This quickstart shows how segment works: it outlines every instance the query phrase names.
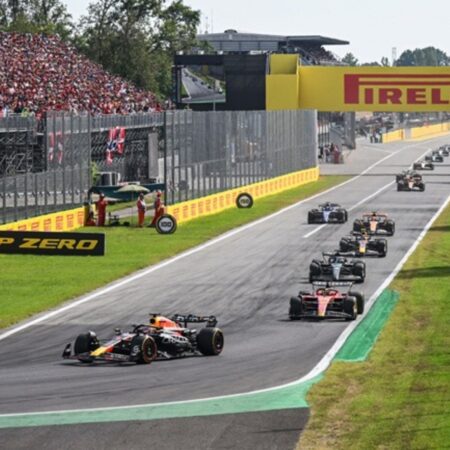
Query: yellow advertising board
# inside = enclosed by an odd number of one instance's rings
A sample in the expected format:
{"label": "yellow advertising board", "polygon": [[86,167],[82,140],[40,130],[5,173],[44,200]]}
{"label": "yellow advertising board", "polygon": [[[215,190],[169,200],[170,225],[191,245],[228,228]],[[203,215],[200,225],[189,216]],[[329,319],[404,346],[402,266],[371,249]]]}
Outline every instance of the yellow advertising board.
{"label": "yellow advertising board", "polygon": [[84,226],[85,218],[85,211],[84,207],[74,209],[46,215],[10,223],[0,226],[0,230],[11,231],[37,231],[54,232],[61,231],[59,232],[71,231]]}
{"label": "yellow advertising board", "polygon": [[175,217],[178,223],[185,222],[200,217],[218,213],[224,210],[232,207],[236,207],[236,200],[239,194],[244,193],[248,193],[255,199],[278,193],[310,182],[317,181],[319,174],[319,167],[313,168],[292,173],[249,185],[215,194],[197,199],[176,204],[167,207],[167,213]]}
{"label": "yellow advertising board", "polygon": [[[450,67],[358,67],[298,66],[297,74],[292,69],[292,55],[277,55],[276,59],[271,58],[271,70],[266,79],[266,110],[292,109],[295,104],[297,109],[316,109],[320,111],[337,111],[422,112],[450,111]],[[298,86],[298,91],[292,86],[296,82]],[[282,58],[286,58],[285,64]]]}
{"label": "yellow advertising board", "polygon": [[444,67],[309,67],[301,67],[299,72],[300,109],[317,109],[321,111],[378,111],[382,112],[397,111],[450,111],[450,67]]}

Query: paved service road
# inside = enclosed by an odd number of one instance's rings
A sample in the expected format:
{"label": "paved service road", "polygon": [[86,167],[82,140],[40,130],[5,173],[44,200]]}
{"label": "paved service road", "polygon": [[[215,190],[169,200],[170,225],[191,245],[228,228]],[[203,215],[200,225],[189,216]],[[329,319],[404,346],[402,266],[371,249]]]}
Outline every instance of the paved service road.
{"label": "paved service road", "polygon": [[[368,298],[390,273],[449,194],[450,178],[450,158],[437,165],[434,172],[425,172],[426,192],[396,192],[393,176],[431,148],[447,141],[442,138],[432,142],[402,143],[380,146],[394,155],[374,167],[365,174],[328,194],[289,209],[275,217],[257,224],[110,292],[0,341],[0,413],[11,413],[58,410],[148,403],[203,398],[220,395],[239,393],[275,386],[295,380],[308,373],[327,351],[348,323],[344,322],[291,322],[287,320],[288,301],[305,283],[311,258],[320,256],[321,251],[336,249],[339,238],[350,230],[352,220],[366,210],[382,210],[396,219],[396,235],[390,239],[387,258],[368,259],[367,280],[363,288]],[[149,311],[176,313],[215,314],[224,331],[226,342],[223,354],[218,357],[202,357],[153,363],[149,366],[85,365],[60,360],[62,348],[79,333],[89,329],[95,329],[100,337],[110,335],[114,327],[145,321]],[[316,226],[306,224],[307,211],[326,199],[352,208],[347,225],[327,225],[311,235]],[[365,202],[366,198],[378,191],[377,195]]]}

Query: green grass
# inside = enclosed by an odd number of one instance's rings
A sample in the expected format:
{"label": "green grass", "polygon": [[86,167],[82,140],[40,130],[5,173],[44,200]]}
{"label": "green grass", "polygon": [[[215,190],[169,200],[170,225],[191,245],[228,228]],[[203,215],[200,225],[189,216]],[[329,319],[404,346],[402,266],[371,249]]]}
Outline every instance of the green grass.
{"label": "green grass", "polygon": [[308,397],[311,408],[311,419],[299,443],[300,449],[439,449],[450,448],[450,222],[450,207],[448,207],[436,222],[389,288],[400,292],[400,300],[367,361],[360,363],[334,362],[323,380],[312,388]]}
{"label": "green grass", "polygon": [[[329,176],[321,178],[316,182],[256,201],[254,208],[247,210],[229,209],[219,214],[181,224],[175,234],[167,236],[157,234],[154,229],[117,227],[100,229],[106,233],[106,255],[102,257],[62,257],[19,255],[0,255],[0,264],[2,268],[0,275],[0,283],[2,290],[0,300],[0,328],[4,328],[25,318],[58,305],[65,301],[88,292],[133,272],[173,256],[223,233],[231,229],[255,220],[340,183],[349,178],[342,176]],[[94,231],[91,227],[85,231]]]}

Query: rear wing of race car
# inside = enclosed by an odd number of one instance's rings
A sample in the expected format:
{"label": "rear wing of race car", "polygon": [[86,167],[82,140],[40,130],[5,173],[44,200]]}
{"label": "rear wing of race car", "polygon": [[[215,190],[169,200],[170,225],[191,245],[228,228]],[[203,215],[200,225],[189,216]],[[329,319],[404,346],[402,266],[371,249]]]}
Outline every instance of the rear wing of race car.
{"label": "rear wing of race car", "polygon": [[188,315],[180,314],[176,314],[171,317],[171,320],[184,323],[185,328],[190,323],[206,323],[208,327],[215,327],[218,322],[215,316],[212,315],[208,316],[199,316],[190,314]]}
{"label": "rear wing of race car", "polygon": [[345,287],[346,287],[348,291],[350,291],[354,283],[350,281],[345,282],[343,281],[315,281],[312,283],[313,287],[324,288]]}

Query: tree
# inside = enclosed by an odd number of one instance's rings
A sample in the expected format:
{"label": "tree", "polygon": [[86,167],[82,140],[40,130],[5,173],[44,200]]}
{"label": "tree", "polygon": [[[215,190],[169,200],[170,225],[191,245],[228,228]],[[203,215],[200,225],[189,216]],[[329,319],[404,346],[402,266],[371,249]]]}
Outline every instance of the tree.
{"label": "tree", "polygon": [[388,57],[382,57],[381,60],[381,66],[385,67],[389,67],[391,65]]}
{"label": "tree", "polygon": [[358,64],[358,60],[352,53],[348,53],[342,58],[342,62],[343,62],[350,66],[357,66]]}
{"label": "tree", "polygon": [[428,47],[421,49],[407,50],[402,53],[399,58],[395,63],[396,66],[446,66],[450,65],[450,59],[448,55],[441,50],[434,47]]}
{"label": "tree", "polygon": [[72,30],[71,16],[68,12],[66,6],[59,0],[0,0],[0,31],[9,31],[54,34],[58,34],[64,39],[68,38]]}
{"label": "tree", "polygon": [[88,14],[80,20],[80,31],[75,40],[77,47],[92,59],[103,65],[107,70],[130,80],[140,87],[150,90],[163,97],[170,95],[172,82],[171,77],[172,57],[177,51],[190,49],[195,44],[195,38],[200,19],[200,13],[185,5],[182,0],[177,0],[167,6],[165,0],[96,0],[89,5]]}

